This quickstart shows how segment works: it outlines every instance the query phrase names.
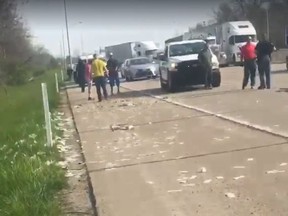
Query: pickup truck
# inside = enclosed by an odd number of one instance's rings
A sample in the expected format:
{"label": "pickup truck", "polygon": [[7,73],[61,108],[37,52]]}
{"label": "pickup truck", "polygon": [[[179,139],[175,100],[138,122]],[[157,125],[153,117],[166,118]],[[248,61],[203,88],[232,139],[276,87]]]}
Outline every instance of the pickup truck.
{"label": "pickup truck", "polygon": [[[160,76],[160,80],[161,88],[167,90],[171,92],[175,91],[178,87],[192,85],[200,85],[205,84],[205,74],[202,68],[198,59],[198,55],[204,47],[206,42],[203,40],[187,40],[189,41],[174,42],[167,44],[165,50],[164,54],[160,56],[161,63],[159,68]],[[212,87],[219,87],[221,83],[221,75],[219,67],[219,63],[217,58],[210,49],[212,56]]]}

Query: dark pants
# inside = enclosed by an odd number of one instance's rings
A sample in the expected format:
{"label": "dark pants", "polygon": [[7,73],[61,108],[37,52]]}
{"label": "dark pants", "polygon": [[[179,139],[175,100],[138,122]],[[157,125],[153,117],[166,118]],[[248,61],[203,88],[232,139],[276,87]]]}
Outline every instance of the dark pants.
{"label": "dark pants", "polygon": [[250,76],[250,83],[251,87],[255,86],[256,67],[256,60],[254,59],[252,60],[245,60],[244,63],[244,74],[243,83],[243,87],[246,87],[248,83],[249,79]]}
{"label": "dark pants", "polygon": [[102,100],[101,88],[102,88],[105,99],[107,99],[108,96],[106,88],[106,78],[104,77],[98,77],[94,78],[94,80],[96,88],[98,99],[99,101],[103,101]]}
{"label": "dark pants", "polygon": [[114,87],[115,85],[116,83],[116,85],[119,89],[120,83],[120,81],[118,75],[111,75],[113,76],[109,76],[109,82],[111,87]]}
{"label": "dark pants", "polygon": [[205,87],[212,87],[212,67],[204,67],[205,75]]}
{"label": "dark pants", "polygon": [[[271,79],[270,81],[271,69],[271,61],[269,56],[267,55],[258,60],[258,66],[260,81],[260,87],[262,88],[266,88],[270,89],[270,85]],[[266,83],[265,81],[266,78]],[[264,77],[265,75],[265,79]]]}
{"label": "dark pants", "polygon": [[82,92],[86,92],[85,91],[86,82],[85,77],[78,77],[79,86],[80,86]]}

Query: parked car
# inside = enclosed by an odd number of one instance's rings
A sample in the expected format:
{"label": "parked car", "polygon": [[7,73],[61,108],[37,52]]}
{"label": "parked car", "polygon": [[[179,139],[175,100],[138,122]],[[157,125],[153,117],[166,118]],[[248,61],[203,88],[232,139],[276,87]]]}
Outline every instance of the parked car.
{"label": "parked car", "polygon": [[[198,55],[205,45],[205,41],[201,40],[187,40],[189,41],[173,42],[166,45],[165,53],[160,57],[162,61],[160,67],[160,83],[162,88],[172,92],[178,87],[182,86],[193,85],[200,85],[205,84],[205,74],[202,68],[198,59]],[[219,63],[217,58],[210,49],[212,56],[212,87],[219,87],[221,82],[221,76],[219,68]]]}
{"label": "parked car", "polygon": [[149,58],[145,57],[136,57],[138,58],[134,58],[128,59],[125,61],[123,69],[124,69],[124,75],[126,79],[126,81],[132,81],[136,79],[151,78],[149,77],[156,78],[159,74],[159,65],[150,61]]}

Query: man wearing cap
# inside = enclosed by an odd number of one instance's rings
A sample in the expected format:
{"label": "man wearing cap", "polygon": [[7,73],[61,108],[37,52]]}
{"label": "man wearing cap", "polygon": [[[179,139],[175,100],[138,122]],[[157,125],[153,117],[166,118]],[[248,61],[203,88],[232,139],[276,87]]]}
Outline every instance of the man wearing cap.
{"label": "man wearing cap", "polygon": [[113,58],[113,53],[110,53],[109,56],[109,60],[107,62],[107,68],[109,72],[109,81],[111,89],[111,93],[113,96],[113,88],[116,82],[116,85],[118,89],[118,94],[120,91],[120,83],[117,68],[118,70],[118,62],[117,60]]}
{"label": "man wearing cap", "polygon": [[[260,81],[260,86],[257,88],[260,89],[266,89],[264,88],[270,89],[270,84],[271,64],[271,55],[275,48],[273,44],[267,40],[267,36],[264,34],[263,36],[264,40],[260,41],[257,45],[255,49],[256,49],[257,55],[258,66]],[[266,81],[265,83],[264,75],[265,75]]]}
{"label": "man wearing cap", "polygon": [[246,85],[247,86],[250,76],[250,81],[251,89],[253,89],[255,85],[256,67],[256,57],[255,48],[256,46],[252,43],[252,38],[249,36],[245,45],[240,48],[241,54],[241,61],[242,63],[244,58],[244,76],[242,84],[242,89],[245,89]]}
{"label": "man wearing cap", "polygon": [[107,99],[108,96],[106,88],[106,79],[105,75],[106,75],[108,71],[106,67],[106,63],[102,60],[99,57],[98,59],[96,54],[94,54],[93,57],[93,61],[91,67],[91,71],[93,78],[93,82],[94,80],[97,92],[98,100],[100,103],[102,100],[101,88],[102,88],[105,99]]}

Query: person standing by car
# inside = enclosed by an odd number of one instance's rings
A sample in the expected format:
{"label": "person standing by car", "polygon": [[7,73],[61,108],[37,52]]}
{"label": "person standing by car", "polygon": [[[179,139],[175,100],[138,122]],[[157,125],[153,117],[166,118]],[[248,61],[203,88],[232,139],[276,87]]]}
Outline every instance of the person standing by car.
{"label": "person standing by car", "polygon": [[[270,77],[271,73],[271,55],[274,50],[275,49],[273,44],[267,40],[267,36],[265,35],[262,37],[265,39],[257,43],[255,50],[256,50],[257,55],[257,60],[259,73],[260,81],[260,86],[257,88],[260,89],[266,89],[264,88],[270,89],[271,85],[271,81]],[[264,77],[265,75],[265,79]]]}
{"label": "person standing by car", "polygon": [[101,88],[102,88],[105,100],[106,99],[108,98],[108,96],[106,88],[106,79],[105,75],[109,72],[108,71],[106,67],[106,63],[102,60],[99,57],[98,59],[96,54],[94,54],[93,57],[93,61],[91,66],[91,70],[93,78],[93,80],[95,83],[96,88],[97,92],[98,100],[100,103],[102,100]]}
{"label": "person standing by car", "polygon": [[212,89],[212,54],[208,44],[206,42],[203,49],[202,49],[198,55],[198,59],[203,70],[205,74],[205,88],[208,89]]}
{"label": "person standing by car", "polygon": [[248,83],[250,76],[250,81],[251,89],[253,89],[255,85],[256,67],[256,57],[255,48],[256,46],[252,43],[252,37],[248,37],[247,42],[245,45],[240,48],[241,54],[241,61],[242,63],[244,59],[244,76],[242,84],[242,89],[244,90]]}
{"label": "person standing by car", "polygon": [[78,83],[81,88],[81,91],[82,93],[85,92],[85,87],[86,83],[85,76],[85,64],[83,60],[79,58],[78,63],[76,69],[77,75],[77,79]]}
{"label": "person standing by car", "polygon": [[117,89],[117,92],[120,93],[120,82],[117,69],[118,69],[118,62],[117,60],[113,58],[113,53],[110,53],[109,58],[109,60],[107,62],[107,68],[109,72],[109,81],[111,89],[111,95],[113,95],[113,88],[116,82]]}

